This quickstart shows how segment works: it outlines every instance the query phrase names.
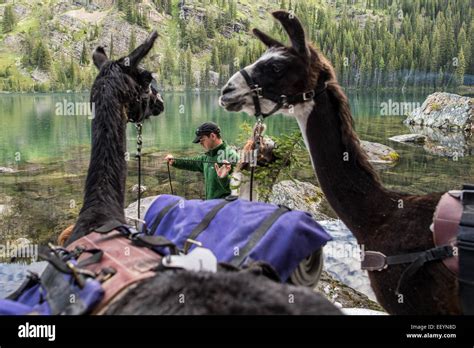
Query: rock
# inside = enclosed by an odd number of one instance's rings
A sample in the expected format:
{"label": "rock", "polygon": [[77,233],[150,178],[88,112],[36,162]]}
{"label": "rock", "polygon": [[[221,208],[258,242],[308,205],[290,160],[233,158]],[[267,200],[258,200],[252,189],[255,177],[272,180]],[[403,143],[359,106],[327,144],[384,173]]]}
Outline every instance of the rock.
{"label": "rock", "polygon": [[389,140],[402,143],[410,143],[421,144],[425,143],[426,139],[426,136],[424,135],[414,133],[412,134],[407,134],[394,136],[389,138]]}
{"label": "rock", "polygon": [[[138,214],[138,201],[136,201],[132,203],[123,211],[125,211],[125,215],[128,223],[134,226],[135,224],[134,218],[137,218]],[[140,218],[143,219],[145,215],[146,211],[152,203],[158,196],[150,196],[141,199],[140,210]]]}
{"label": "rock", "polygon": [[[31,13],[31,9],[30,8],[25,6],[26,5],[18,4],[13,4],[13,12],[17,22],[20,21],[26,17]],[[0,7],[0,16],[4,17],[3,16],[5,7]]]}
{"label": "rock", "polygon": [[365,308],[341,308],[341,311],[346,315],[388,315],[388,313],[381,311],[377,310],[373,310]]}
{"label": "rock", "polygon": [[[137,193],[138,191],[138,184],[136,184],[132,186],[130,190],[132,191],[130,192]],[[141,185],[140,188],[140,192],[143,193],[147,191],[147,187],[143,185]]]}
{"label": "rock", "polygon": [[382,315],[386,314],[383,308],[376,302],[369,299],[366,295],[335,279],[327,272],[323,271],[320,279],[315,289],[315,291],[319,292],[338,307],[355,309],[356,308],[359,310],[354,310],[347,314],[355,314],[363,309],[377,312],[377,314]]}
{"label": "rock", "polygon": [[36,81],[40,83],[43,83],[49,81],[49,76],[47,72],[40,70],[37,68],[31,73],[31,77]]}
{"label": "rock", "polygon": [[0,173],[16,173],[19,171],[17,170],[12,168],[6,167],[0,167]]}
{"label": "rock", "polygon": [[80,4],[87,7],[87,8],[91,10],[100,9],[104,9],[112,7],[114,4],[114,0],[92,0],[94,1],[86,0],[75,0],[75,3]]}
{"label": "rock", "polygon": [[12,212],[11,205],[12,197],[4,194],[0,194],[0,216],[3,215],[10,215]]}
{"label": "rock", "polygon": [[429,95],[421,107],[414,110],[407,118],[404,123],[412,125],[420,125],[451,130],[461,130],[474,131],[474,114],[473,99],[468,97],[463,97],[455,94],[439,92]]}
{"label": "rock", "polygon": [[3,43],[8,49],[17,53],[21,52],[25,41],[22,35],[20,34],[6,34]]}
{"label": "rock", "polygon": [[115,16],[106,16],[102,22],[103,26],[98,40],[94,41],[92,45],[94,48],[98,45],[106,45],[110,48],[111,35],[113,40],[114,57],[120,57],[129,53],[130,41],[132,30],[135,32],[136,42],[139,43],[143,42],[148,36],[148,30],[135,25],[132,25],[122,18]]}
{"label": "rock", "polygon": [[217,87],[219,82],[219,73],[211,70],[209,72],[209,85]]}
{"label": "rock", "polygon": [[293,181],[289,180],[285,180],[280,182],[273,186],[273,190],[269,198],[269,203],[284,205],[292,209],[305,211],[311,214],[316,220],[327,219],[326,215],[320,212],[320,206],[323,196],[322,191],[316,186],[307,182],[301,182],[297,180]]}
{"label": "rock", "polygon": [[333,240],[328,242],[324,248],[324,270],[336,280],[343,283],[359,292],[364,294],[373,301],[377,300],[371,288],[369,279],[366,271],[361,270],[361,257],[360,255],[361,249],[352,233],[342,221],[330,219],[332,220],[318,220],[319,224],[332,236]]}
{"label": "rock", "polygon": [[395,150],[385,145],[377,143],[366,141],[360,141],[361,145],[367,154],[369,158],[369,162],[371,162],[377,169],[381,169],[394,164],[399,160],[399,154]]}

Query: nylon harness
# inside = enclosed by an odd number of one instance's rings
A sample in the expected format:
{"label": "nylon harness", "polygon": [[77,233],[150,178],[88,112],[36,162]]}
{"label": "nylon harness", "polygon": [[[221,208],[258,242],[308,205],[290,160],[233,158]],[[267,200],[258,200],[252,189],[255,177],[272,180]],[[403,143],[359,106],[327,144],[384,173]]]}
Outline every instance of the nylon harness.
{"label": "nylon harness", "polygon": [[[255,110],[254,116],[257,118],[257,122],[261,123],[263,119],[275,113],[283,107],[287,107],[291,105],[307,102],[313,100],[324,92],[328,86],[325,82],[322,87],[302,93],[290,96],[284,95],[279,95],[268,91],[259,86],[257,82],[251,77],[245,69],[241,69],[239,72],[244,78],[252,93],[252,97]],[[254,173],[260,145],[259,139],[256,143],[256,149],[254,155],[254,160],[251,164],[250,185],[250,191],[249,200],[253,201],[253,187]],[[275,105],[273,109],[267,113],[263,113],[260,103],[261,98],[267,99],[275,103]],[[258,139],[260,134],[256,134]]]}
{"label": "nylon harness", "polygon": [[[327,87],[326,82],[320,87],[316,86],[314,90],[306,91],[306,92],[289,96],[285,95],[279,95],[268,91],[259,86],[257,82],[252,79],[252,78],[245,69],[241,69],[240,73],[244,78],[252,93],[252,97],[255,108],[255,112],[254,116],[258,118],[260,117],[265,118],[273,114],[282,108],[291,105],[307,102],[313,100],[325,91]],[[272,110],[267,113],[263,113],[261,108],[260,101],[263,98],[272,101],[276,104]]]}

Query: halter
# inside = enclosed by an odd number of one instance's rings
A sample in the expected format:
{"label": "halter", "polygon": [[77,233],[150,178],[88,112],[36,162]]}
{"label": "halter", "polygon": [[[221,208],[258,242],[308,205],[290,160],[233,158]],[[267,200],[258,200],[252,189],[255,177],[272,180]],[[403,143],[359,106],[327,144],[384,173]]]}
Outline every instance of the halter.
{"label": "halter", "polygon": [[[255,115],[258,119],[260,117],[265,118],[273,114],[285,106],[306,102],[314,99],[321,94],[326,90],[327,85],[326,83],[318,90],[311,90],[303,93],[290,96],[284,95],[279,95],[263,90],[250,76],[244,68],[239,71],[244,78],[252,93],[253,102],[255,107]],[[263,113],[261,109],[260,101],[261,97],[272,101],[277,104],[271,111],[267,113]]]}

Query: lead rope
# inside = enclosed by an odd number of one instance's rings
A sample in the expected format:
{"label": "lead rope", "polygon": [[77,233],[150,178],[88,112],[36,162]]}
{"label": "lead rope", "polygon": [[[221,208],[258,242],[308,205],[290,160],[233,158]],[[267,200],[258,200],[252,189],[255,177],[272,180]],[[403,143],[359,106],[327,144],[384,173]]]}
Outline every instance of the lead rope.
{"label": "lead rope", "polygon": [[254,135],[255,150],[254,150],[251,163],[250,164],[251,168],[250,177],[250,184],[249,201],[253,201],[253,185],[255,168],[257,165],[258,152],[260,147],[260,143],[262,124],[262,117],[257,117],[256,132]]}
{"label": "lead rope", "polygon": [[138,161],[138,203],[137,214],[137,218],[140,219],[141,194],[141,161],[142,139],[142,123],[135,123],[135,125],[137,132],[137,152],[135,156],[135,157]]}
{"label": "lead rope", "polygon": [[173,194],[174,196],[174,193],[172,183],[170,168],[170,165],[168,161],[167,163],[167,167],[168,175],[169,183],[172,196]]}

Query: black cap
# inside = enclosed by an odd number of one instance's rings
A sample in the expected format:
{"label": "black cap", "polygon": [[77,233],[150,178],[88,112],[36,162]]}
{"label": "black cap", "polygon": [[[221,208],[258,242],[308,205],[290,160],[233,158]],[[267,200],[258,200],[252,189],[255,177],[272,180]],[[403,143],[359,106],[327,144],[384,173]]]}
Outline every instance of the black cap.
{"label": "black cap", "polygon": [[200,141],[201,136],[212,134],[210,133],[220,134],[220,129],[218,125],[212,122],[208,122],[204,123],[196,129],[195,133],[196,137],[193,141],[193,143],[199,143]]}

